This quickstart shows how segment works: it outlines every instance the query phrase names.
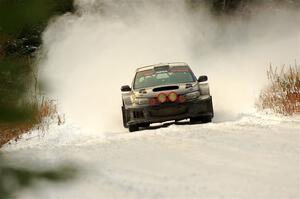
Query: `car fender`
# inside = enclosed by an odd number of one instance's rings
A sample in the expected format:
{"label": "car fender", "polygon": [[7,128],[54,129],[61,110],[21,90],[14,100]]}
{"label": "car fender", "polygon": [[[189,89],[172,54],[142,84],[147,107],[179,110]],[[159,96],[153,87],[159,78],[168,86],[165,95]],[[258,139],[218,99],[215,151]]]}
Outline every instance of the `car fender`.
{"label": "car fender", "polygon": [[205,83],[199,83],[199,88],[201,95],[210,95],[210,91],[208,82],[203,82]]}
{"label": "car fender", "polygon": [[131,92],[126,92],[128,93],[122,93],[122,101],[124,108],[129,108],[127,107],[132,105],[131,96]]}

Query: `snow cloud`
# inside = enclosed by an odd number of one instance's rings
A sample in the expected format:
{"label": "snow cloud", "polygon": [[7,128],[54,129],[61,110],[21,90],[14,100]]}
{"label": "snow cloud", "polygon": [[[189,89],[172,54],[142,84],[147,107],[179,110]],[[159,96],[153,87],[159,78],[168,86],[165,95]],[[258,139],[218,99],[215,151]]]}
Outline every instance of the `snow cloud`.
{"label": "snow cloud", "polygon": [[51,95],[58,99],[61,106],[61,112],[66,113],[67,117],[79,125],[93,128],[103,132],[117,131],[122,129],[121,114],[121,85],[131,84],[134,73],[136,67],[163,62],[183,61],[188,63],[197,75],[208,74],[215,107],[216,121],[223,121],[233,118],[238,114],[250,110],[254,105],[255,98],[265,82],[266,77],[265,70],[271,62],[275,65],[293,64],[296,59],[300,61],[300,16],[295,9],[280,7],[257,7],[245,17],[230,16],[224,17],[217,17],[212,15],[205,5],[195,8],[180,0],[153,1],[147,0],[75,0],[76,12],[54,18],[50,23],[43,36],[43,46],[39,63],[42,78],[49,84]]}

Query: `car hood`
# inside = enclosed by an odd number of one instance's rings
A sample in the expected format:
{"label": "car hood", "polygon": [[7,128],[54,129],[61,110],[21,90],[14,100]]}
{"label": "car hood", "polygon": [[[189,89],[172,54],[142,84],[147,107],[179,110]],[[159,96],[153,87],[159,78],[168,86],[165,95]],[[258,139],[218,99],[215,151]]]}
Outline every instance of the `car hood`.
{"label": "car hood", "polygon": [[195,91],[199,90],[198,83],[199,82],[191,82],[189,83],[171,84],[167,85],[163,85],[152,87],[137,89],[133,90],[133,95],[134,93],[135,97],[148,97],[146,98],[156,97],[158,94],[162,93],[166,93],[175,92],[178,94],[184,94]]}

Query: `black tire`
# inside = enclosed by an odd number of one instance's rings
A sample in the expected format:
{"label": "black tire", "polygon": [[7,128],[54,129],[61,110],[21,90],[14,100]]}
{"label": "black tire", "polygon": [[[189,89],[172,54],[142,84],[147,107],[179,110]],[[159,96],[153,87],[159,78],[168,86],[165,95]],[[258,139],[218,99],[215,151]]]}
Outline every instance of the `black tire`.
{"label": "black tire", "polygon": [[201,122],[202,123],[210,123],[212,121],[212,117],[210,116],[199,116],[201,117],[196,117],[190,118],[190,123],[192,124],[196,124]]}
{"label": "black tire", "polygon": [[124,128],[128,128],[127,121],[127,116],[126,111],[123,105],[122,107],[122,112],[123,124]]}
{"label": "black tire", "polygon": [[145,128],[149,128],[150,127],[150,123],[143,123],[138,126]]}
{"label": "black tire", "polygon": [[214,112],[212,99],[211,99],[208,106],[209,107],[209,111],[212,115],[210,117],[210,122],[211,120],[214,116]]}
{"label": "black tire", "polygon": [[139,127],[136,125],[129,125],[128,128],[129,128],[129,132],[134,132],[139,130]]}
{"label": "black tire", "polygon": [[190,123],[192,124],[196,124],[202,121],[200,117],[193,117],[191,118],[190,119]]}
{"label": "black tire", "polygon": [[212,117],[210,116],[204,116],[206,117],[202,117],[201,120],[202,123],[210,123],[212,121]]}

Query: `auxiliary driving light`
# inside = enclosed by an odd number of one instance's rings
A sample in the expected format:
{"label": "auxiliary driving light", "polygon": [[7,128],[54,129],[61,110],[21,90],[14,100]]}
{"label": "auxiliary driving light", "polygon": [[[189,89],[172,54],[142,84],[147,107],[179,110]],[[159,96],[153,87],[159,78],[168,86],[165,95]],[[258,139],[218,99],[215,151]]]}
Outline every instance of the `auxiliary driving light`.
{"label": "auxiliary driving light", "polygon": [[182,95],[181,94],[178,98],[178,100],[180,103],[184,103],[186,100],[184,96]]}
{"label": "auxiliary driving light", "polygon": [[153,106],[157,104],[157,100],[154,98],[150,98],[149,101],[149,105],[152,105]]}
{"label": "auxiliary driving light", "polygon": [[169,92],[168,98],[171,102],[175,102],[177,99],[177,94],[175,92],[171,92],[170,94]]}
{"label": "auxiliary driving light", "polygon": [[167,101],[167,95],[163,93],[160,93],[157,97],[158,101],[161,103],[163,103]]}

